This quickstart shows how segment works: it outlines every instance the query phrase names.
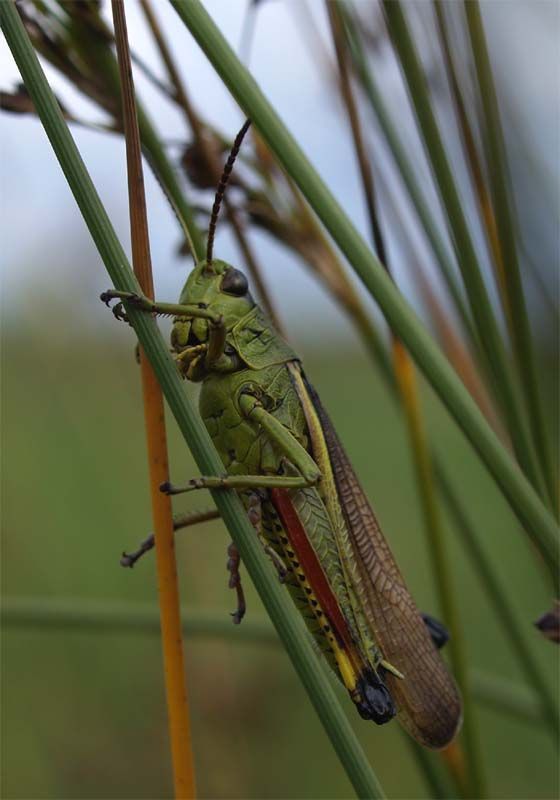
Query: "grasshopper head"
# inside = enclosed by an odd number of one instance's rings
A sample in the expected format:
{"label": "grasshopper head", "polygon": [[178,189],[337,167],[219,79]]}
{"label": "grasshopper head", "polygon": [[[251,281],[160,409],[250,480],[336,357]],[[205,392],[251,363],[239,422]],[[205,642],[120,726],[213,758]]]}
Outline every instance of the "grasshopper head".
{"label": "grasshopper head", "polygon": [[[213,260],[210,269],[205,261],[197,264],[190,274],[181,293],[179,303],[187,305],[196,305],[222,317],[227,333],[256,305],[250,293],[247,279],[242,272],[223,261]],[[175,319],[171,335],[171,345],[178,353],[188,347],[206,343],[208,339],[210,321],[194,317],[179,317]]]}
{"label": "grasshopper head", "polygon": [[[179,304],[192,305],[211,313],[212,320],[204,318],[204,314],[193,314],[175,318],[171,336],[172,347],[180,354],[177,360],[181,362],[181,372],[192,380],[203,380],[209,368],[228,372],[238,368],[239,360],[235,355],[236,351],[228,341],[228,333],[256,307],[249,291],[248,281],[243,273],[223,261],[213,259],[214,236],[218,217],[225,190],[244,136],[251,123],[247,119],[235,139],[217,188],[209,224],[206,255],[206,260],[197,264],[189,276],[181,294]],[[210,339],[210,328],[219,318],[221,327],[214,330],[214,336]],[[199,353],[208,344],[206,358]],[[225,328],[226,342],[221,341],[223,333],[222,324]],[[225,351],[220,350],[225,343]]]}

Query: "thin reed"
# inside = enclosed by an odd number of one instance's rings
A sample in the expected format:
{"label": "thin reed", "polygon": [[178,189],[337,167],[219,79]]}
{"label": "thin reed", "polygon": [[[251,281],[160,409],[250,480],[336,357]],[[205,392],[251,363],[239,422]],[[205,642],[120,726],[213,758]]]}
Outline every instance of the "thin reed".
{"label": "thin reed", "polygon": [[[162,483],[169,480],[168,456],[163,397],[158,381],[144,353],[141,349],[139,355],[141,372],[153,520],[160,606],[163,661],[169,721],[169,734],[173,768],[175,797],[190,800],[195,797],[196,789],[190,720],[181,629],[179,593],[174,541],[174,528],[171,498],[160,492],[159,488]],[[125,11],[124,0],[111,0],[122,97],[122,114],[127,156],[129,207],[133,269],[143,292],[149,298],[154,299],[154,287],[151,262],[147,214],[142,165],[141,147]]]}

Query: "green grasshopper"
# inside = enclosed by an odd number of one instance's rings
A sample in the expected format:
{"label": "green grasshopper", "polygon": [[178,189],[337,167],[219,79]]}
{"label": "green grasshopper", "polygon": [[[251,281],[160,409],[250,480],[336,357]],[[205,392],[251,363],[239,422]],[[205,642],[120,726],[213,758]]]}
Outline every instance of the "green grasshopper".
{"label": "green grasshopper", "polygon": [[[156,303],[137,295],[115,291],[102,294],[103,301],[120,300],[113,310],[118,319],[126,319],[125,305],[174,318],[171,342],[181,374],[188,380],[201,383],[200,413],[225,467],[224,476],[194,478],[183,488],[165,484],[161,489],[171,494],[199,489],[234,489],[239,492],[251,521],[326,660],[347,689],[361,716],[382,725],[396,715],[411,736],[427,747],[440,748],[449,743],[460,725],[461,705],[458,691],[437,650],[446,639],[444,627],[417,610],[350,462],[314,389],[307,379],[298,356],[281,337],[250,294],[247,278],[241,271],[213,257],[214,231],[226,185],[249,122],[236,138],[216,193],[209,230],[206,260],[197,264],[189,275],[177,304]],[[240,557],[230,545],[230,585],[238,590],[238,609],[233,619],[239,623],[245,609],[238,571]],[[148,539],[136,553],[122,561],[130,566],[152,543]]]}

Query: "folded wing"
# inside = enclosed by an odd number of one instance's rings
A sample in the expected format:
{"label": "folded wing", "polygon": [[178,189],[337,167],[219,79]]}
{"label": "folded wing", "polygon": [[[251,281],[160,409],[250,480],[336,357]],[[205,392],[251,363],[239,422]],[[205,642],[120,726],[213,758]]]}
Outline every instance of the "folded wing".
{"label": "folded wing", "polygon": [[364,612],[385,658],[404,675],[403,680],[387,673],[386,681],[397,706],[397,717],[410,734],[422,744],[432,748],[441,748],[450,742],[458,730],[461,720],[461,700],[455,683],[433,643],[419,612],[409,592],[369,503],[340,441],[313,387],[305,382],[321,424],[332,464],[335,483],[356,558],[360,566],[363,593],[367,599]]}

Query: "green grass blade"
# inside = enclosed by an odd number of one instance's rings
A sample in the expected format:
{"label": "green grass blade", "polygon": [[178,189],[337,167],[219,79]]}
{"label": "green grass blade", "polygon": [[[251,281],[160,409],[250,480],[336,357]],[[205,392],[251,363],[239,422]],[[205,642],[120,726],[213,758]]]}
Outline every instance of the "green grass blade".
{"label": "green grass blade", "polygon": [[[175,170],[168,157],[159,135],[149,115],[140,100],[136,98],[137,114],[143,152],[184,231],[196,261],[203,260],[205,253],[204,240],[195,222],[193,212],[183,193]],[[91,69],[101,73],[110,93],[118,100],[120,93],[119,74],[116,58],[106,39],[91,33],[81,21],[72,20],[69,34],[75,46]]]}
{"label": "green grass blade", "polygon": [[210,60],[223,81],[302,192],[371,294],[377,301],[394,331],[399,335],[438,394],[479,454],[545,559],[554,583],[558,586],[558,530],[554,520],[520,470],[492,431],[463,385],[412,309],[395,287],[376,258],[288,132],[250,75],[241,63],[198,0],[191,0],[187,3],[171,0],[174,7]]}
{"label": "green grass blade", "polygon": [[[87,633],[108,633],[154,635],[160,635],[160,618],[157,606],[146,603],[114,602],[73,598],[59,598],[19,596],[2,598],[1,619],[3,629],[13,628],[43,631],[66,630]],[[234,626],[228,613],[205,612],[182,609],[182,630],[189,635],[205,638],[233,639],[245,643],[260,642],[265,645],[278,643],[278,637],[273,627],[265,617],[246,619],[241,626]]]}
{"label": "green grass blade", "polygon": [[[510,599],[510,588],[502,582],[496,572],[494,564],[485,554],[480,537],[468,519],[460,502],[456,491],[448,477],[438,452],[431,449],[431,459],[439,490],[447,504],[457,532],[461,537],[479,580],[487,593],[505,635],[509,640],[513,651],[530,684],[535,688],[534,697],[520,701],[521,709],[520,716],[525,716],[523,709],[529,707],[533,709],[529,716],[535,716],[534,710],[536,705],[536,718],[545,722],[554,736],[558,736],[559,719],[556,710],[557,704],[539,664],[534,656],[532,647],[526,640],[522,632],[527,622],[517,612]],[[364,337],[365,344],[373,356],[373,361],[388,389],[398,403],[400,398],[390,360],[372,323],[375,349],[369,339]],[[469,670],[469,687],[478,699],[481,693],[479,689],[481,683],[479,674]],[[501,708],[501,699],[489,704]],[[503,691],[502,696],[507,699],[512,692]],[[483,689],[482,694],[486,700],[488,692]],[[429,549],[432,556],[438,547]],[[514,701],[512,708],[514,714],[517,707]]]}
{"label": "green grass blade", "polygon": [[427,83],[399,0],[382,0],[392,41],[400,62],[427,155],[435,177],[442,205],[447,216],[457,258],[469,300],[471,310],[494,380],[491,384],[505,419],[514,448],[521,467],[541,497],[545,496],[545,488],[532,445],[525,418],[499,329],[489,298],[454,178],[431,104]]}
{"label": "green grass blade", "polygon": [[434,755],[421,746],[408,736],[405,736],[406,741],[413,756],[417,763],[419,769],[424,776],[428,787],[430,791],[429,797],[433,800],[445,800],[445,798],[457,798],[457,789],[452,785],[448,774],[443,771],[441,764],[436,763]]}
{"label": "green grass blade", "polygon": [[508,266],[504,271],[504,287],[507,294],[511,322],[510,333],[522,389],[524,393],[537,454],[540,460],[552,506],[557,507],[557,481],[550,449],[549,437],[544,420],[532,342],[532,335],[525,300],[518,254],[514,219],[508,191],[506,152],[496,93],[478,0],[470,0],[464,4],[484,117],[485,139],[487,151],[487,163],[493,204],[504,262]]}
{"label": "green grass blade", "polygon": [[410,378],[414,368],[410,364],[410,374],[403,376],[397,369],[397,380],[401,388],[400,396],[409,433],[420,500],[422,506],[429,554],[441,612],[450,635],[449,647],[451,665],[463,697],[464,719],[461,735],[467,758],[467,780],[470,796],[480,798],[486,797],[486,784],[484,764],[477,717],[472,699],[471,683],[467,660],[465,638],[459,612],[459,606],[440,508],[434,480],[434,467],[428,443],[415,382]]}
{"label": "green grass blade", "polygon": [[[239,498],[235,492],[213,492],[215,502],[242,557],[246,567],[285,646],[358,796],[362,798],[383,798],[384,793],[358,741],[314,652],[302,623],[268,564]],[[121,290],[138,291],[138,285],[125,255],[90,178],[38,61],[13,2],[2,2],[0,6],[2,29],[36,109],[99,252],[115,286]],[[202,474],[222,474],[223,466],[207,432],[187,397],[175,365],[152,316],[129,309],[130,320],[160,382],[170,408]]]}
{"label": "green grass blade", "polygon": [[560,733],[557,703],[532,649],[535,645],[529,645],[522,630],[527,626],[527,621],[522,618],[508,598],[508,592],[486,554],[463,507],[444,470],[440,468],[438,472],[438,482],[457,531],[475,567],[477,576],[486,591],[491,602],[504,635],[508,640],[528,681],[534,688],[540,699],[544,718],[556,739]]}
{"label": "green grass blade", "polygon": [[[464,717],[462,736],[467,758],[466,772],[470,795],[481,798],[486,795],[483,759],[475,710],[470,688],[464,639],[445,536],[434,479],[433,466],[425,429],[424,418],[420,401],[416,371],[408,353],[398,338],[393,334],[392,341],[394,368],[401,403],[405,419],[422,511],[433,576],[443,620],[449,630],[451,664],[462,694]],[[327,8],[338,67],[341,95],[346,108],[370,224],[371,238],[378,256],[390,276],[394,278],[377,210],[378,199],[369,155],[367,151],[350,78],[347,45],[338,6],[327,1]],[[419,764],[424,771],[431,764],[425,759],[419,759]],[[431,784],[435,775],[429,770],[425,775]],[[465,781],[458,783],[459,792],[465,789]]]}
{"label": "green grass blade", "polygon": [[[143,603],[117,603],[105,601],[86,601],[81,598],[54,599],[43,597],[5,597],[2,602],[1,621],[3,630],[30,630],[50,636],[54,632],[75,632],[79,634],[160,635],[160,623],[158,607]],[[244,644],[278,645],[279,641],[277,634],[267,619],[251,617],[240,626],[233,626],[229,614],[183,610],[182,615],[182,628],[186,635],[198,638],[221,638]],[[539,696],[527,688],[502,678],[478,671],[473,671],[473,687],[478,700],[502,713],[509,713],[524,720],[542,724],[543,711]]]}
{"label": "green grass blade", "polygon": [[525,687],[521,686],[501,677],[490,675],[478,671],[473,673],[473,684],[478,700],[487,707],[492,708],[501,713],[506,712],[524,721],[528,721],[542,725],[544,714],[544,710],[540,699],[538,695]]}
{"label": "green grass blade", "polygon": [[[509,640],[513,651],[530,684],[535,687],[535,695],[531,703],[538,706],[537,718],[545,721],[554,735],[558,735],[559,720],[556,711],[557,704],[546,679],[538,662],[534,657],[532,648],[523,635],[523,630],[527,621],[520,617],[510,599],[511,588],[504,584],[497,574],[493,561],[485,555],[479,534],[469,521],[460,501],[457,492],[448,477],[439,453],[432,448],[429,452],[439,490],[447,505],[454,524],[465,546],[479,580],[487,593],[505,635]],[[388,390],[398,403],[400,399],[393,369],[386,349],[380,340],[374,325],[370,323],[373,335],[373,341],[364,336],[365,345],[372,354],[374,364],[378,370]],[[469,672],[469,686],[478,698],[476,689],[478,685],[475,673]],[[436,548],[431,548],[429,552],[433,555]]]}
{"label": "green grass blade", "polygon": [[442,238],[419,183],[403,143],[368,64],[360,38],[354,22],[346,9],[340,4],[355,69],[366,97],[374,113],[397,166],[399,175],[404,183],[445,281],[450,295],[464,326],[472,341],[476,342],[476,334],[474,330],[471,317],[455,274],[454,266],[446,245]]}

